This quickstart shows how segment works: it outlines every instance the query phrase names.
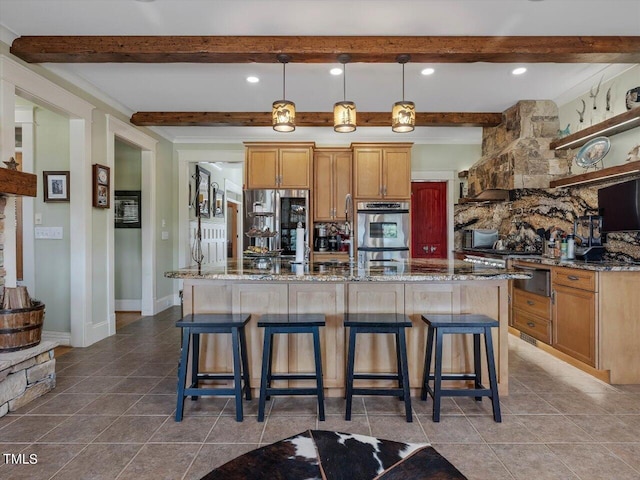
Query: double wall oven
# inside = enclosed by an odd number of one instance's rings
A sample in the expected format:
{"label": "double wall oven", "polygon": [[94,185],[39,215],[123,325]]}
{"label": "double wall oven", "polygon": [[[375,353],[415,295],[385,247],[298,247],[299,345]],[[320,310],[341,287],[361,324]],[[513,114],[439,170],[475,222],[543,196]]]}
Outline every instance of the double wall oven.
{"label": "double wall oven", "polygon": [[409,256],[409,245],[410,237],[409,224],[410,220],[409,213],[409,202],[357,202],[357,234],[358,262],[365,263],[408,260]]}

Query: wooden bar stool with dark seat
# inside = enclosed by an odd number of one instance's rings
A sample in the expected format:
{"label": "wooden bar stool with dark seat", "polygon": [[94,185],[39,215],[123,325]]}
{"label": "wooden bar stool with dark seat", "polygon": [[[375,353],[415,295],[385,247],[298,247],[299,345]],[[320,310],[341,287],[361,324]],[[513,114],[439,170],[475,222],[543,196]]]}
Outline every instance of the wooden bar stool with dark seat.
{"label": "wooden bar stool with dark seat", "polygon": [[[188,314],[175,324],[182,329],[182,344],[179,368],[178,383],[177,406],[175,420],[182,421],[185,397],[190,396],[195,401],[202,395],[235,395],[236,421],[242,421],[243,417],[242,395],[243,389],[246,393],[246,399],[251,401],[251,390],[247,354],[246,340],[244,328],[252,316],[241,314]],[[199,373],[200,334],[219,334],[231,334],[233,361],[233,373]],[[202,388],[197,386],[200,380],[231,380],[235,381],[232,388]],[[191,340],[193,341],[191,363],[192,382],[190,386],[186,388],[188,355]]]}
{"label": "wooden bar stool with dark seat", "polygon": [[[264,421],[265,403],[272,395],[317,395],[319,421],[325,421],[321,350],[319,332],[319,327],[325,326],[325,314],[310,314],[266,314],[260,317],[257,326],[265,328],[261,380],[259,403],[258,422]],[[299,333],[311,333],[313,337],[315,368],[315,373],[282,373],[272,374],[273,346],[273,336],[277,334],[297,334]],[[298,387],[276,388],[271,386],[272,380],[312,380],[316,381],[316,387]]]}
{"label": "wooden bar stool with dark seat", "polygon": [[[433,422],[439,422],[440,416],[441,396],[473,396],[477,401],[481,401],[483,396],[491,397],[494,418],[495,422],[501,422],[501,417],[491,329],[500,325],[497,321],[487,316],[479,314],[430,314],[422,316],[422,320],[428,325],[428,329],[425,360],[421,393],[421,399],[426,401],[427,393],[433,398]],[[444,334],[473,334],[474,366],[474,373],[442,373],[442,350],[443,338]],[[484,333],[486,355],[489,379],[489,389],[482,385],[482,373],[480,349],[480,337]],[[442,389],[442,380],[474,380],[474,388],[448,389]],[[431,374],[431,360],[433,352],[434,340],[435,344],[434,374]],[[433,390],[429,384],[430,380],[434,380]]]}
{"label": "wooden bar stool with dark seat", "polygon": [[[353,394],[367,395],[398,396],[405,404],[406,418],[407,422],[412,422],[411,404],[406,345],[405,329],[412,326],[410,318],[406,315],[391,313],[365,313],[361,314],[348,314],[345,319],[344,326],[350,328],[347,365],[346,405],[345,421],[351,420],[352,398]],[[358,333],[389,334],[395,334],[397,369],[396,373],[355,373],[355,361],[356,337]],[[384,380],[397,380],[398,388],[377,387],[359,388],[354,387],[354,380],[361,379]]]}

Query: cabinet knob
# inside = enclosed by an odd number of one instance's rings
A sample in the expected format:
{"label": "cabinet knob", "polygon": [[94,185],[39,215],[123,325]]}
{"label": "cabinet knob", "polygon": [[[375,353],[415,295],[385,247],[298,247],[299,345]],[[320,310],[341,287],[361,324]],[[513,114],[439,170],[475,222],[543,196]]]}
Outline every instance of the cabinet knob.
{"label": "cabinet knob", "polygon": [[437,247],[435,246],[431,246],[430,250],[431,252],[432,253],[436,251]]}
{"label": "cabinet knob", "polygon": [[530,300],[527,300],[527,304],[531,306],[535,305],[535,302]]}
{"label": "cabinet knob", "polygon": [[527,326],[531,327],[531,328],[535,327],[535,323],[533,322],[527,322]]}
{"label": "cabinet knob", "polygon": [[422,247],[425,252],[428,253],[429,251],[429,246],[426,245]]}
{"label": "cabinet knob", "polygon": [[569,275],[566,277],[570,280],[575,281],[579,280],[579,277],[574,275]]}

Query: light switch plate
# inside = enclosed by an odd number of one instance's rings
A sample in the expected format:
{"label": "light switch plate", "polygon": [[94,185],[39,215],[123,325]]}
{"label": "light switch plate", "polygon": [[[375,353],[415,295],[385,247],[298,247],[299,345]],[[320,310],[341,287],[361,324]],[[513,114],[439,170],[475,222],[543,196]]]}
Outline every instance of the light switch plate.
{"label": "light switch plate", "polygon": [[42,223],[42,214],[40,213],[35,213],[34,220],[35,225],[41,225]]}
{"label": "light switch plate", "polygon": [[169,238],[169,232],[167,231],[162,231],[161,234],[161,239],[164,240],[168,240]]}

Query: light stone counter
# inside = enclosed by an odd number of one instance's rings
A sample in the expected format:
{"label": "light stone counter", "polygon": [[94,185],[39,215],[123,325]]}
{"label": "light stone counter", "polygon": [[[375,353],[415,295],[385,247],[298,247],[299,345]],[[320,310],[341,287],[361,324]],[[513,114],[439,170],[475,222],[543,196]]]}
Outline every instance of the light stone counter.
{"label": "light stone counter", "polygon": [[640,264],[634,263],[611,261],[597,261],[571,260],[561,260],[558,258],[549,258],[541,256],[524,256],[516,258],[518,261],[550,266],[566,267],[570,268],[593,271],[602,272],[608,271],[615,272],[640,272]]}

